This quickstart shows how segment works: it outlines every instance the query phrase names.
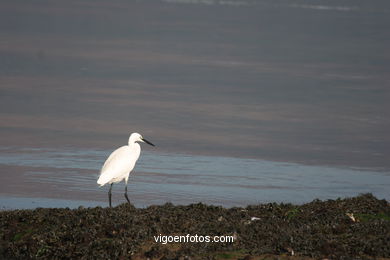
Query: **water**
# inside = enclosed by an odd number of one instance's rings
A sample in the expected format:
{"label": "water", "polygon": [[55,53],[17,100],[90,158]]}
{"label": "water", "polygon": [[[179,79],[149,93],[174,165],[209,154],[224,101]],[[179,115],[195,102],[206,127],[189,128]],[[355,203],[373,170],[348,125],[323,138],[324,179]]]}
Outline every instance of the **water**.
{"label": "water", "polygon": [[[317,198],[324,199],[353,196],[369,192],[380,198],[390,199],[390,173],[374,170],[302,165],[294,163],[276,162],[252,159],[175,154],[144,151],[130,179],[129,188],[131,201],[140,207],[168,202],[176,204],[184,204],[200,202],[226,206],[244,206],[250,204],[269,202],[280,202],[303,203]],[[96,183],[99,169],[110,151],[85,149],[31,148],[0,147],[0,164],[3,169],[11,169],[0,176],[0,181],[3,187],[0,207],[6,208],[15,207],[60,206],[107,206],[107,187],[99,189]],[[124,202],[123,193],[123,184],[113,186],[114,203]],[[27,191],[22,187],[29,187]]]}
{"label": "water", "polygon": [[[142,206],[170,201],[176,203],[205,202],[230,206],[272,201],[281,201],[301,203],[316,198],[334,198],[372,192],[379,197],[389,198],[384,187],[389,184],[387,175],[390,170],[390,29],[390,2],[386,0],[162,0],[114,0],[109,2],[100,0],[41,1],[33,3],[4,0],[0,3],[0,142],[1,147],[0,180],[1,205],[5,207],[34,205],[69,204],[106,203],[106,188],[97,189],[95,182],[102,163],[113,148],[126,144],[129,133],[137,131],[157,145],[156,149],[146,148],[128,188],[135,205]],[[122,184],[114,188],[115,202],[124,202]]]}

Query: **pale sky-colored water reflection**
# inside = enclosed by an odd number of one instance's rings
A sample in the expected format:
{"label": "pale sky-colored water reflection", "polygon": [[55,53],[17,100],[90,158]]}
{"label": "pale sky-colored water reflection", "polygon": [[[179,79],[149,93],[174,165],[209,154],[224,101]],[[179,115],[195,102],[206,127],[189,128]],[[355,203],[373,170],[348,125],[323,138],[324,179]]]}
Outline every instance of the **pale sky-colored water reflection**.
{"label": "pale sky-colored water reflection", "polygon": [[[161,153],[152,151],[144,151],[130,179],[129,186],[130,197],[135,206],[145,206],[170,202],[177,204],[200,202],[226,206],[241,206],[264,202],[280,202],[303,203],[317,198],[324,199],[353,196],[369,191],[380,198],[390,199],[390,172],[374,170],[301,165],[301,164],[250,159]],[[68,205],[70,201],[80,201],[79,205],[106,205],[108,187],[98,188],[96,181],[100,167],[110,152],[105,150],[77,149],[49,149],[2,147],[0,151],[0,165],[9,171],[0,176],[1,183],[7,184],[2,191],[1,208],[13,207],[7,197],[29,197],[28,202],[35,201],[33,206],[51,206],[57,202],[59,207]],[[115,204],[124,202],[123,193],[124,184],[114,185],[114,200]],[[21,207],[32,207],[25,203]],[[47,200],[48,197],[55,201]]]}

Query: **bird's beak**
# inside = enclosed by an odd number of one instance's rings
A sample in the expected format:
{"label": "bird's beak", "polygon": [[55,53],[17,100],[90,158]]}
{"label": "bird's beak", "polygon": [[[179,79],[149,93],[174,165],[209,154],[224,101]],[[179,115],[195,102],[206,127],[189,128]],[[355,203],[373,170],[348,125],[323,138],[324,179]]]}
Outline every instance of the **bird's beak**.
{"label": "bird's beak", "polygon": [[143,138],[142,137],[142,141],[143,141],[148,144],[152,146],[156,146],[154,144]]}

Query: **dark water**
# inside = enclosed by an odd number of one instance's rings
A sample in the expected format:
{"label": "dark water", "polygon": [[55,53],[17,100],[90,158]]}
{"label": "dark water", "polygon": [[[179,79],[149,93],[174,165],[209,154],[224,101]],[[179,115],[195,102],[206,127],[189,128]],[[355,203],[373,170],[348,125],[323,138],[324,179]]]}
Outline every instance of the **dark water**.
{"label": "dark water", "polygon": [[[79,159],[83,162],[96,151],[109,151],[126,143],[129,133],[137,131],[158,145],[152,157],[166,160],[168,171],[164,173],[158,166],[154,172],[156,185],[164,181],[159,174],[172,174],[184,153],[191,156],[186,163],[194,167],[197,182],[208,183],[207,170],[201,171],[197,162],[204,157],[213,170],[226,162],[208,158],[233,158],[235,170],[244,169],[248,159],[255,160],[250,175],[256,187],[274,185],[280,188],[258,194],[253,198],[289,198],[286,187],[271,179],[263,183],[264,163],[283,170],[283,162],[305,168],[315,176],[326,176],[326,169],[331,168],[334,183],[349,177],[360,182],[352,193],[367,191],[363,184],[367,178],[353,176],[341,169],[364,168],[368,175],[377,176],[375,172],[390,172],[390,30],[390,1],[330,0],[307,1],[299,0],[187,0],[101,1],[42,1],[0,1],[0,144],[5,149],[11,149],[20,162],[12,164],[5,152],[1,154],[0,178],[4,179],[14,172],[24,175],[32,171],[34,178],[26,177],[33,185],[23,181],[10,193],[11,182],[0,182],[1,193],[29,197],[67,197],[66,193],[45,192],[38,187],[51,180],[57,180],[63,170],[54,170],[56,162],[40,160],[22,170],[23,154],[20,149],[36,149],[37,156],[46,149],[60,153],[84,151]],[[104,157],[101,153],[89,168],[77,167],[66,174],[95,185],[93,174],[97,172]],[[172,200],[172,194],[182,197],[182,202],[210,200],[196,192],[188,200],[179,192],[168,192],[172,187],[166,186],[167,196],[149,191],[150,201],[141,200],[140,205]],[[256,202],[247,196],[229,194],[226,185],[216,196],[215,202],[229,205]],[[226,177],[223,182],[245,186],[244,171],[234,176],[241,176],[238,183]],[[306,188],[307,197],[334,197],[327,193],[313,194]],[[274,173],[299,178],[291,171],[275,170]],[[242,194],[251,194],[251,188],[242,187]],[[40,171],[46,173],[45,178],[35,178]],[[145,172],[145,184],[151,181]],[[28,167],[38,167],[44,170],[32,170]],[[343,196],[351,193],[334,192]],[[73,167],[65,164],[61,169]],[[331,191],[335,184],[329,183]],[[374,191],[377,186],[368,189]]]}

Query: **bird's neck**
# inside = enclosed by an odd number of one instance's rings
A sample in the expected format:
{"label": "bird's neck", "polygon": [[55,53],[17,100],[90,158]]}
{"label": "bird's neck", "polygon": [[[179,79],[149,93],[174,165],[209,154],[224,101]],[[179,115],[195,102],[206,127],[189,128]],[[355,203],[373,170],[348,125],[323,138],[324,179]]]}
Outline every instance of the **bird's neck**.
{"label": "bird's neck", "polygon": [[131,147],[136,147],[139,146],[137,147],[141,146],[136,142],[129,142],[128,146]]}
{"label": "bird's neck", "polygon": [[135,142],[136,143],[133,143],[129,144],[129,147],[132,152],[132,153],[137,154],[136,157],[138,158],[140,154],[141,150],[141,148],[140,144],[139,144]]}

